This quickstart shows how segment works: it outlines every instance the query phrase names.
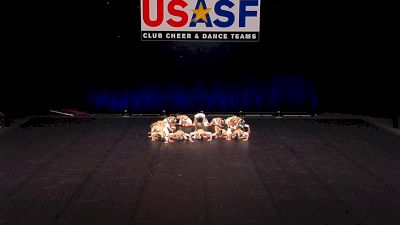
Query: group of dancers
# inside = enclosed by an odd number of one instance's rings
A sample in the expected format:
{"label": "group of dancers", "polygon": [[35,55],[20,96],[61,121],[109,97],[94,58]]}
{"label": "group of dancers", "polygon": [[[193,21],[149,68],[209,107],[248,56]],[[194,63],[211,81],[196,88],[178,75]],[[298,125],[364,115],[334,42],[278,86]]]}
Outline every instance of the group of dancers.
{"label": "group of dancers", "polygon": [[[194,115],[194,119],[193,120],[186,115],[171,115],[161,120],[155,122],[150,125],[151,130],[149,133],[149,137],[153,141],[164,141],[165,144],[177,140],[182,141],[186,140],[193,142],[196,140],[203,140],[212,141],[213,139],[221,139],[230,140],[234,139],[246,141],[249,139],[250,133],[250,127],[241,116],[231,116],[225,119],[220,117],[214,118],[209,122],[206,116],[203,112],[201,112]],[[194,131],[188,133],[183,131],[180,127],[194,127]],[[207,131],[206,127],[210,127],[214,132]]]}

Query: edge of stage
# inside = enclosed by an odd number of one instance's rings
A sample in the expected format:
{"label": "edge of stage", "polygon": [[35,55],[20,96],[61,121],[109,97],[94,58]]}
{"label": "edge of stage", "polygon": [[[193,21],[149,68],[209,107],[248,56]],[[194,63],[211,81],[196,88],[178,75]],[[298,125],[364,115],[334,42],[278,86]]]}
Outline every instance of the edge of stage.
{"label": "edge of stage", "polygon": [[247,123],[252,126],[252,134],[249,141],[206,141],[165,143],[150,140],[147,136],[150,123],[161,116],[156,114],[148,115],[99,114],[77,117],[50,115],[39,117],[30,117],[14,122],[11,127],[0,130],[0,192],[0,222],[5,224],[22,225],[58,225],[67,224],[82,225],[139,224],[143,225],[220,224],[284,225],[301,224],[343,224],[347,225],[366,224],[397,225],[400,218],[399,212],[400,183],[398,178],[400,159],[400,138],[390,132],[390,120],[340,114],[245,117]]}

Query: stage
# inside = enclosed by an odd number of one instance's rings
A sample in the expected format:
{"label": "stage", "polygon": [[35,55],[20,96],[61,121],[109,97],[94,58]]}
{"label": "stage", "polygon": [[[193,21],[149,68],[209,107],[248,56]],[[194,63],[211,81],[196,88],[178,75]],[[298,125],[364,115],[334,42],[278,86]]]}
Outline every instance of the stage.
{"label": "stage", "polygon": [[398,225],[400,220],[400,138],[396,134],[360,119],[296,118],[245,118],[253,130],[249,142],[221,140],[171,143],[151,142],[147,135],[150,123],[156,118],[128,118],[99,116],[92,120],[53,122],[39,126],[32,124],[12,128],[0,134],[0,225],[90,225],[239,225],[294,225],[303,224],[334,225]]}

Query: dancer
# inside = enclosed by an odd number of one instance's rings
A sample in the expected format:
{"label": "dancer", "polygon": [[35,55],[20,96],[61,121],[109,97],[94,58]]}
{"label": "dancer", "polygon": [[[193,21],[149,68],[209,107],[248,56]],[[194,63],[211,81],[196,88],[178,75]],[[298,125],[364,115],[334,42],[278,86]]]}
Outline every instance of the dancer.
{"label": "dancer", "polygon": [[150,126],[151,130],[150,132],[150,136],[149,136],[152,140],[153,141],[160,140],[164,140],[166,144],[167,143],[169,142],[169,135],[170,131],[173,132],[173,130],[170,126],[168,122],[165,122],[160,120],[154,123]]}
{"label": "dancer", "polygon": [[185,131],[179,130],[174,133],[171,133],[169,136],[169,141],[172,142],[172,139],[181,141],[185,140],[189,140],[191,142],[195,142],[192,139],[191,135],[184,132]]}
{"label": "dancer", "polygon": [[202,129],[207,126],[209,126],[206,116],[203,111],[200,111],[200,112],[194,115],[194,122],[195,130]]}
{"label": "dancer", "polygon": [[250,125],[245,123],[245,120],[243,119],[242,118],[239,122],[239,128],[241,129],[245,132],[249,133],[251,132]]}
{"label": "dancer", "polygon": [[207,139],[207,141],[211,141],[213,136],[214,135],[210,132],[204,131],[203,129],[199,129],[195,131],[190,133],[190,136],[192,136],[192,139],[200,140]]}
{"label": "dancer", "polygon": [[213,137],[221,139],[228,139],[228,137],[227,130],[224,129],[217,126],[215,126],[215,134],[214,132]]}
{"label": "dancer", "polygon": [[186,115],[179,115],[179,113],[176,117],[175,123],[178,125],[186,127],[193,126],[193,123],[191,119]]}
{"label": "dancer", "polygon": [[164,140],[164,143],[169,143],[169,132],[167,128],[158,124],[153,127],[151,133],[149,137],[150,137],[152,141],[163,140]]}
{"label": "dancer", "polygon": [[249,137],[249,133],[242,130],[242,129],[238,129],[234,131],[233,132],[231,136],[232,139],[239,139],[237,140],[242,139],[244,141],[248,141]]}

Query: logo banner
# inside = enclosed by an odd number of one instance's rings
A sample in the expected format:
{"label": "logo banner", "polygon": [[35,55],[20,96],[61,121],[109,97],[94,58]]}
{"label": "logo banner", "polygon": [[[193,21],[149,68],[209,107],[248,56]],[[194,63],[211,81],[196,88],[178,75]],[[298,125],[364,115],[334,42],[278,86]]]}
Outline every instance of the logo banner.
{"label": "logo banner", "polygon": [[260,4],[261,0],[141,0],[141,40],[156,41],[164,40],[175,41],[258,41],[260,29]]}

